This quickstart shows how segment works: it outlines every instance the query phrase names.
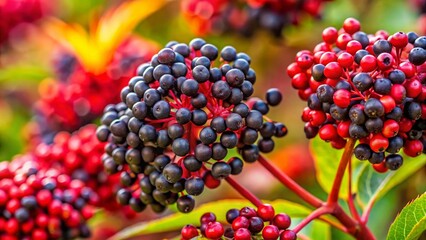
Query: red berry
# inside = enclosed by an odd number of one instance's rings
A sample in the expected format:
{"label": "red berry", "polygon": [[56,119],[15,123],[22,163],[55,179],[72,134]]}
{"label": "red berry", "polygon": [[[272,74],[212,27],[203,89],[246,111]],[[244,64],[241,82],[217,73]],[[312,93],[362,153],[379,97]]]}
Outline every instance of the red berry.
{"label": "red berry", "polygon": [[11,235],[16,235],[14,234],[18,233],[19,229],[19,224],[17,220],[18,219],[13,218],[11,219],[10,219],[6,222],[5,229],[4,229],[7,233]]}
{"label": "red berry", "polygon": [[345,122],[340,122],[337,126],[337,132],[339,136],[343,138],[347,138],[350,137],[349,133],[349,129],[351,122],[352,121],[343,121]]}
{"label": "red berry", "polygon": [[385,110],[385,113],[388,113],[392,111],[396,106],[395,100],[390,96],[389,95],[385,95],[379,99],[383,106]]}
{"label": "red berry", "polygon": [[291,223],[291,219],[289,215],[282,213],[280,213],[276,215],[271,222],[271,224],[277,226],[280,230],[284,230],[290,227]]}
{"label": "red berry", "polygon": [[406,93],[407,97],[414,98],[415,98],[422,93],[422,84],[419,80],[415,79],[414,79],[410,81],[406,81],[404,85],[406,89]]}
{"label": "red berry", "polygon": [[353,40],[349,41],[346,47],[346,51],[352,55],[356,55],[355,54],[357,51],[362,49],[362,46],[360,42],[356,40]]}
{"label": "red berry", "polygon": [[277,227],[273,225],[267,225],[269,226],[265,226],[262,232],[262,237],[263,235],[264,240],[274,240],[278,239],[279,235],[279,231],[278,227]]}
{"label": "red berry", "polygon": [[302,70],[298,65],[298,64],[294,62],[287,67],[287,72],[288,76],[292,78],[292,77],[298,73],[302,72]]}
{"label": "red berry", "polygon": [[291,81],[293,88],[298,89],[305,89],[309,87],[309,79],[306,73],[297,73],[292,77],[292,81]]}
{"label": "red berry", "polygon": [[232,228],[235,232],[237,229],[244,228],[248,228],[249,226],[249,222],[248,218],[247,218],[243,216],[238,216],[232,223]]}
{"label": "red berry", "polygon": [[351,101],[351,95],[349,91],[344,89],[340,89],[336,91],[333,96],[333,100],[336,105],[342,108],[344,108],[348,107]]}
{"label": "red berry", "polygon": [[207,212],[202,215],[200,219],[200,223],[205,223],[214,222],[216,221],[216,217],[214,213],[210,212]]}
{"label": "red berry", "polygon": [[372,165],[375,170],[380,173],[383,173],[388,171],[388,168],[386,167],[386,163],[387,162],[383,161],[382,162],[378,164],[374,164]]}
{"label": "red berry", "polygon": [[380,133],[376,134],[372,135],[374,136],[370,139],[370,148],[375,152],[382,152],[386,150],[389,145],[389,143],[388,138],[385,137]]}
{"label": "red berry", "polygon": [[404,48],[408,43],[408,38],[406,34],[402,32],[398,32],[389,37],[389,40],[392,45],[397,48]]}
{"label": "red berry", "polygon": [[399,123],[399,131],[403,133],[405,133],[411,130],[412,126],[413,126],[413,122],[410,120],[406,118],[402,118]]}
{"label": "red berry", "polygon": [[311,110],[309,114],[309,121],[312,125],[313,126],[319,127],[320,126],[326,121],[326,115],[323,111],[315,110]]}
{"label": "red berry", "polygon": [[272,205],[268,204],[264,204],[260,206],[259,205],[257,212],[257,214],[262,220],[267,221],[272,220],[275,214],[275,211]]}
{"label": "red berry", "polygon": [[384,122],[382,132],[383,136],[389,138],[393,137],[397,135],[399,131],[399,126],[398,122],[392,119],[389,119]]}
{"label": "red berry", "polygon": [[363,57],[362,58],[360,63],[361,69],[362,67],[363,72],[370,72],[376,69],[377,65],[377,58],[372,55],[367,55]]}
{"label": "red berry", "polygon": [[301,56],[297,57],[296,62],[301,69],[307,69],[311,67],[313,63],[313,56],[310,54],[302,54]]}
{"label": "red berry", "polygon": [[7,192],[5,192],[2,190],[0,190],[0,206],[4,206],[7,202],[8,201],[8,197],[6,193]]}
{"label": "red berry", "polygon": [[252,238],[251,239],[251,234],[249,230],[245,228],[241,228],[237,230],[236,230],[234,234],[234,240],[251,240]]}
{"label": "red berry", "polygon": [[356,32],[360,31],[361,27],[360,22],[354,18],[348,18],[344,21],[343,26],[344,31],[350,34],[354,34]]}
{"label": "red berry", "polygon": [[354,59],[352,55],[346,52],[342,52],[338,57],[338,60],[337,60],[340,66],[344,68],[348,68],[352,66],[354,61]]}
{"label": "red berry", "polygon": [[335,62],[337,59],[337,57],[335,53],[333,52],[325,52],[321,55],[320,60],[320,64],[323,64],[324,66],[328,64],[328,63]]}
{"label": "red berry", "polygon": [[406,140],[403,150],[404,150],[404,153],[411,157],[414,157],[419,156],[422,152],[424,147],[421,141],[419,140]]}
{"label": "red berry", "polygon": [[181,231],[181,235],[184,240],[188,240],[198,236],[199,235],[198,231],[196,227],[192,225],[187,225],[183,227]]}
{"label": "red berry", "polygon": [[335,79],[339,79],[343,73],[343,71],[339,64],[336,62],[329,62],[325,67],[324,71],[324,75],[328,78]]}
{"label": "red berry", "polygon": [[48,236],[46,232],[42,229],[35,229],[32,233],[32,239],[43,240],[47,240],[48,238]]}
{"label": "red berry", "polygon": [[407,61],[403,61],[405,62],[400,63],[399,68],[402,72],[403,71],[407,79],[408,79],[414,76],[416,72],[416,67],[411,63]]}
{"label": "red berry", "polygon": [[394,63],[394,59],[392,55],[388,53],[381,53],[377,58],[377,64],[380,70],[386,70],[391,69]]}
{"label": "red berry", "polygon": [[319,129],[319,135],[322,140],[326,141],[330,141],[336,138],[337,134],[337,132],[336,127],[331,124],[327,124],[323,126]]}
{"label": "red berry", "polygon": [[256,210],[250,207],[245,207],[240,210],[240,216],[245,216],[243,217],[249,218],[257,216]]}
{"label": "red berry", "polygon": [[206,237],[210,239],[217,239],[221,237],[224,233],[224,229],[221,223],[217,222],[212,222],[208,224],[205,231]]}
{"label": "red berry", "polygon": [[344,33],[339,35],[336,42],[336,46],[341,49],[346,49],[346,47],[348,43],[348,42],[352,40],[352,38],[348,33]]}
{"label": "red berry", "polygon": [[52,195],[49,190],[44,189],[40,191],[39,191],[36,196],[37,202],[40,206],[45,207],[46,207],[51,203],[53,198],[52,199]]}
{"label": "red berry", "polygon": [[333,27],[327,27],[327,28],[323,30],[322,35],[323,41],[327,43],[327,44],[331,44],[335,43],[336,40],[338,36],[338,31]]}
{"label": "red berry", "polygon": [[397,84],[393,84],[391,88],[390,94],[389,95],[394,99],[397,104],[401,104],[404,100],[406,97],[406,90],[403,85]]}
{"label": "red berry", "polygon": [[286,230],[281,233],[280,238],[282,240],[295,240],[297,239],[297,235],[294,231],[290,230]]}

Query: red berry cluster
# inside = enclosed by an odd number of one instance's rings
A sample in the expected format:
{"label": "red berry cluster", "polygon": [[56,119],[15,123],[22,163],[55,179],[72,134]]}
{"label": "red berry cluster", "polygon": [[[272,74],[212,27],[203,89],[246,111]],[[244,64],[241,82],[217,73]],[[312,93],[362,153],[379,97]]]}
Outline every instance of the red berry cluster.
{"label": "red berry cluster", "polygon": [[45,142],[50,142],[57,131],[74,131],[84,125],[92,122],[101,115],[105,106],[111,103],[116,103],[120,101],[119,94],[121,88],[125,86],[138,65],[149,60],[156,50],[156,46],[144,40],[134,37],[130,37],[119,45],[111,60],[104,71],[97,73],[87,70],[81,63],[77,61],[74,55],[64,52],[59,56],[60,61],[55,61],[55,69],[60,81],[45,80],[40,87],[40,94],[41,99],[35,103],[35,120],[37,124],[37,129],[33,129],[35,136],[42,137]]}
{"label": "red berry cluster", "polygon": [[114,211],[120,209],[120,205],[115,202],[115,193],[120,186],[119,182],[120,174],[108,175],[103,169],[103,164],[101,158],[104,152],[105,144],[97,140],[96,133],[96,125],[87,125],[71,134],[67,132],[60,132],[55,135],[52,144],[41,143],[34,148],[34,155],[37,162],[44,168],[55,168],[74,179],[78,179],[85,183],[85,186],[95,191],[101,200],[95,205],[110,211]]}
{"label": "red berry cluster", "polygon": [[360,144],[356,146],[354,153],[359,160],[369,160],[379,172],[387,169],[396,170],[402,165],[403,159],[398,153],[401,147],[408,156],[414,157],[420,155],[425,150],[426,108],[426,36],[417,36],[414,32],[407,33],[400,32],[390,35],[384,31],[379,31],[375,34],[367,34],[361,31],[360,23],[355,19],[349,18],[344,21],[343,26],[340,30],[330,27],[326,28],[322,33],[323,41],[316,46],[312,52],[304,50],[297,53],[295,62],[288,66],[287,73],[292,79],[292,86],[299,90],[299,96],[308,102],[308,107],[303,110],[302,118],[305,123],[305,131],[307,138],[313,138],[318,134],[321,139],[331,142],[332,146],[336,148],[344,148],[347,138],[358,139]]}
{"label": "red berry cluster", "polygon": [[[231,225],[226,229],[220,222],[217,222],[215,214],[209,212],[202,215],[200,219],[200,224],[199,231],[194,225],[187,225],[182,228],[181,233],[182,239],[188,240],[201,235],[209,239],[219,239],[223,236],[225,239],[244,240],[250,240],[257,236],[261,235],[264,240],[274,240],[278,239],[285,240],[293,240],[297,239],[296,233],[288,229],[291,224],[291,219],[287,214],[283,213],[275,214],[274,208],[268,204],[263,204],[256,210],[250,207],[245,207],[239,210],[237,209],[229,209],[226,215],[226,222]],[[265,226],[268,221],[270,223]]]}
{"label": "red berry cluster", "polygon": [[[260,152],[271,152],[274,147],[274,137],[282,137],[287,133],[284,124],[274,122],[264,117],[269,111],[269,106],[277,106],[283,97],[277,89],[270,89],[266,94],[266,101],[251,97],[256,77],[254,70],[250,66],[251,58],[246,53],[237,53],[234,47],[228,46],[219,51],[216,47],[199,38],[191,41],[189,45],[183,43],[171,42],[150,60],[150,64],[142,64],[138,69],[137,74],[121,92],[122,103],[106,106],[97,135],[100,141],[108,142],[103,160],[105,169],[112,173],[125,168],[128,174],[123,174],[122,182],[125,188],[120,190],[117,197],[120,203],[141,211],[149,204],[157,211],[163,211],[167,205],[177,202],[178,209],[183,212],[190,212],[194,207],[194,199],[189,195],[200,195],[206,187],[215,188],[220,184],[220,180],[232,175],[239,174],[243,167],[243,161],[252,163],[258,159]],[[242,157],[227,158],[228,150],[236,148]],[[140,188],[136,190],[129,189],[136,181]]]}
{"label": "red berry cluster", "polygon": [[35,161],[33,155],[24,155],[18,157],[11,162],[0,162],[0,238],[5,240],[24,239],[67,239],[80,237],[85,238],[90,237],[90,232],[86,222],[94,213],[91,204],[95,203],[98,199],[95,193],[80,180],[73,180],[67,175],[55,169],[41,169]]}
{"label": "red berry cluster", "polygon": [[8,38],[12,30],[19,25],[25,23],[30,23],[35,21],[43,16],[46,12],[49,2],[44,0],[22,0],[18,1],[0,1],[0,12],[2,17],[2,21],[0,23],[0,45],[8,40]]}
{"label": "red berry cluster", "polygon": [[190,25],[197,34],[205,35],[211,32],[220,33],[227,31],[237,31],[244,35],[250,36],[259,28],[265,29],[269,31],[275,36],[280,37],[282,33],[282,29],[288,25],[293,24],[297,24],[302,14],[308,14],[318,18],[324,0],[291,1],[249,0],[242,1],[230,0],[186,0],[182,2],[181,8],[185,17],[190,23]]}

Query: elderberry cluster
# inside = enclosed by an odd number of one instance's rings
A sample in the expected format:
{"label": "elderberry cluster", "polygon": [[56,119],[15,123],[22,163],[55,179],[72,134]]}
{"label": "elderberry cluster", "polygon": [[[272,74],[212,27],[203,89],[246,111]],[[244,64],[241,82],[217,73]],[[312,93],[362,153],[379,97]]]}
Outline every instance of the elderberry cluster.
{"label": "elderberry cluster", "polygon": [[41,240],[56,239],[86,238],[90,237],[90,231],[87,225],[86,221],[93,216],[94,210],[92,206],[98,199],[95,193],[80,180],[73,180],[67,175],[55,169],[43,169],[39,167],[38,163],[34,161],[34,157],[28,154],[16,158],[11,162],[0,162],[0,239],[39,239]]}
{"label": "elderberry cluster", "polygon": [[243,240],[250,240],[260,235],[266,240],[275,240],[279,239],[284,240],[293,240],[297,239],[296,233],[288,229],[291,224],[291,219],[287,214],[283,213],[275,214],[274,208],[268,204],[264,204],[259,207],[257,211],[250,207],[244,207],[240,210],[236,209],[231,209],[226,212],[226,221],[230,226],[225,228],[221,223],[216,221],[216,217],[214,213],[208,212],[202,215],[200,219],[200,225],[199,229],[193,225],[187,225],[182,228],[181,233],[182,239],[188,240],[201,235],[209,239],[221,239],[222,236],[226,239]]}
{"label": "elderberry cluster", "polygon": [[183,14],[193,29],[197,34],[220,33],[228,31],[236,31],[246,36],[251,36],[257,29],[264,29],[270,32],[277,37],[281,37],[283,28],[289,25],[298,23],[302,14],[308,14],[314,17],[319,17],[322,5],[325,0],[295,1],[270,1],[266,0],[250,1],[244,1],[226,0],[222,1],[208,0],[184,0],[181,6]]}
{"label": "elderberry cluster", "polygon": [[[256,98],[251,98],[256,77],[254,70],[250,68],[251,57],[244,53],[237,53],[233,47],[227,46],[220,53],[217,48],[201,39],[193,39],[189,45],[173,41],[153,57],[150,63],[141,65],[137,71],[138,76],[133,77],[121,92],[122,103],[106,107],[97,132],[98,139],[103,142],[108,142],[103,160],[105,169],[111,173],[124,169],[127,174],[123,173],[121,178],[124,188],[118,191],[117,198],[121,204],[129,205],[137,211],[142,211],[146,205],[151,205],[154,211],[160,212],[169,204],[177,202],[178,209],[183,212],[190,212],[194,206],[194,200],[190,195],[200,195],[205,187],[214,188],[220,184],[220,180],[232,174],[239,174],[243,167],[243,161],[252,163],[257,160],[260,152],[268,153],[274,149],[273,137],[283,137],[286,133],[286,128],[283,124],[264,119],[264,115],[268,113],[269,107],[278,105],[283,97],[277,89],[270,89],[266,95],[266,102]],[[236,147],[242,158],[235,156],[227,159],[228,151]],[[129,189],[136,181],[141,189],[133,190]]]}
{"label": "elderberry cluster", "polygon": [[54,66],[58,81],[49,79],[44,80],[40,86],[40,99],[35,103],[34,108],[35,113],[34,122],[36,123],[31,130],[32,130],[30,138],[35,139],[36,144],[40,141],[50,143],[57,132],[62,131],[67,131],[72,132],[87,124],[91,123],[101,115],[106,105],[120,102],[119,94],[122,87],[126,86],[128,81],[139,64],[148,61],[156,51],[156,46],[136,37],[131,37],[122,42],[117,48],[114,54],[102,71],[95,72],[89,69],[76,59],[75,55],[62,51],[54,62]]}
{"label": "elderberry cluster", "polygon": [[299,96],[308,103],[308,107],[303,110],[302,118],[305,123],[305,133],[308,138],[313,138],[318,134],[321,139],[328,141],[336,148],[343,148],[348,138],[357,139],[360,143],[355,147],[354,154],[359,160],[369,160],[379,172],[387,169],[396,170],[403,164],[403,158],[398,153],[402,147],[406,155],[413,157],[420,155],[425,150],[426,120],[426,64],[426,36],[418,36],[412,32],[407,34],[400,32],[390,35],[384,31],[379,31],[375,34],[368,35],[360,30],[360,24],[356,19],[350,18],[344,21],[342,29],[338,30],[332,27],[327,28],[322,32],[323,41],[315,47],[313,52],[305,50],[298,53],[296,57],[296,61],[287,68],[288,75],[292,78],[292,86],[299,90]]}
{"label": "elderberry cluster", "polygon": [[34,150],[34,156],[36,161],[44,168],[54,168],[71,177],[71,179],[77,179],[85,183],[85,186],[93,190],[101,200],[97,202],[96,206],[111,211],[118,211],[120,207],[115,200],[115,194],[120,186],[119,181],[119,173],[110,175],[103,171],[103,164],[101,158],[104,152],[105,143],[99,142],[96,136],[96,125],[87,125],[72,133],[62,132],[57,133],[54,138],[52,144],[41,143],[36,146]]}

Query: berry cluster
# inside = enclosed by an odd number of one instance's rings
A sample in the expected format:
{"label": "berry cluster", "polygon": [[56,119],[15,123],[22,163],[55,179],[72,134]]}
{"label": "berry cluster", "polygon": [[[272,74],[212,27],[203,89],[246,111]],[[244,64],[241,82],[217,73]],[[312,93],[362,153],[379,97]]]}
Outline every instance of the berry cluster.
{"label": "berry cluster", "polygon": [[[194,39],[187,45],[182,43],[172,42],[154,56],[149,64],[142,64],[137,71],[138,76],[133,77],[121,92],[122,103],[106,106],[97,134],[99,141],[108,142],[103,160],[105,169],[111,173],[124,169],[129,174],[122,174],[122,183],[127,188],[137,181],[141,189],[132,189],[124,188],[118,191],[117,199],[121,204],[130,204],[133,208],[141,212],[149,203],[155,211],[163,211],[166,205],[177,202],[178,209],[183,212],[190,212],[194,206],[194,199],[189,195],[200,195],[205,187],[214,188],[220,184],[220,180],[232,174],[239,174],[243,167],[243,161],[252,163],[257,160],[260,152],[271,152],[275,146],[272,137],[283,137],[287,132],[283,124],[265,120],[264,116],[269,110],[269,106],[277,106],[283,97],[277,89],[270,89],[266,95],[266,102],[256,98],[250,98],[253,93],[253,85],[256,79],[255,71],[250,68],[250,57],[244,53],[237,53],[233,47],[227,46],[219,53],[217,48],[201,39]],[[242,158],[234,157],[227,159],[228,149],[237,148]],[[220,61],[215,62],[220,53]]]}
{"label": "berry cluster", "polygon": [[40,95],[41,99],[35,103],[35,120],[37,124],[32,134],[44,141],[50,143],[54,135],[59,131],[73,131],[78,129],[82,126],[92,122],[101,115],[105,106],[111,103],[117,103],[120,101],[119,96],[120,89],[125,86],[138,65],[149,60],[156,50],[156,47],[140,38],[132,37],[122,42],[118,47],[107,67],[103,72],[97,73],[88,70],[76,60],[74,55],[64,52],[60,56],[61,61],[56,61],[55,68],[60,81],[45,80],[41,85],[40,90]]}
{"label": "berry cluster", "polygon": [[318,18],[324,0],[294,1],[290,1],[248,0],[244,1],[228,0],[204,0],[200,1],[196,0],[186,0],[182,2],[181,7],[185,17],[191,24],[191,26],[197,34],[206,34],[212,32],[221,33],[227,31],[237,31],[244,35],[249,36],[260,27],[271,32],[274,36],[281,37],[283,28],[291,24],[297,24],[302,14],[308,14]]}
{"label": "berry cluster", "polygon": [[[244,240],[250,240],[259,235],[266,240],[274,240],[278,239],[285,240],[293,240],[297,239],[296,233],[288,229],[291,224],[291,219],[287,214],[283,213],[275,214],[274,208],[268,204],[263,204],[256,210],[250,207],[244,207],[240,210],[236,209],[230,209],[226,214],[226,222],[231,225],[226,229],[220,222],[217,222],[215,214],[209,212],[202,215],[200,219],[200,224],[199,231],[194,225],[187,225],[182,228],[181,233],[182,239],[188,240],[201,235],[209,239],[219,239],[223,236],[225,239]],[[269,221],[269,225],[264,225]]]}
{"label": "berry cluster", "polygon": [[52,144],[41,143],[35,147],[34,154],[36,161],[44,168],[54,168],[69,176],[73,179],[78,179],[85,183],[85,186],[95,191],[102,201],[98,201],[97,207],[101,207],[113,212],[121,207],[115,202],[115,193],[119,187],[119,174],[108,175],[103,170],[103,164],[101,158],[104,152],[105,144],[98,141],[96,135],[96,125],[86,125],[79,130],[71,134],[67,132],[60,132],[55,135]]}
{"label": "berry cluster", "polygon": [[90,205],[99,200],[95,193],[90,189],[86,187],[82,181],[77,180],[73,180],[67,175],[55,169],[41,169],[35,161],[33,155],[25,155],[15,158],[11,163],[5,162],[0,162],[0,239],[37,239],[44,240],[51,239],[67,239],[80,237],[85,238],[90,237],[90,232],[86,223],[86,220],[92,217],[94,208]]}
{"label": "berry cluster", "polygon": [[313,52],[305,50],[298,53],[294,63],[288,66],[287,71],[292,80],[293,87],[299,90],[299,96],[308,103],[308,107],[303,110],[302,119],[306,122],[305,133],[308,138],[313,138],[318,134],[321,139],[328,141],[336,148],[343,148],[347,138],[357,139],[361,143],[356,146],[354,153],[359,160],[369,160],[378,171],[395,170],[403,164],[403,157],[397,153],[402,147],[406,155],[413,157],[420,155],[425,150],[426,109],[426,64],[426,36],[418,36],[412,32],[407,34],[400,32],[390,35],[384,31],[379,31],[375,34],[368,35],[360,30],[360,23],[355,19],[349,18],[344,21],[342,29],[338,30],[332,27],[327,28],[322,32],[323,41],[315,47]]}

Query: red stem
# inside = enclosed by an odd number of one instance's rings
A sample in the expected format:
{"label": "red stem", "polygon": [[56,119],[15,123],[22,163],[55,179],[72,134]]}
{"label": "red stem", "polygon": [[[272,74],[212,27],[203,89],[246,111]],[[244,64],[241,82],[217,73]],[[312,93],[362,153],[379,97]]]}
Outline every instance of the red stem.
{"label": "red stem", "polygon": [[244,197],[257,207],[263,205],[262,201],[259,199],[252,193],[247,189],[238,183],[232,178],[230,177],[225,178],[225,180],[238,192]]}
{"label": "red stem", "polygon": [[323,206],[323,202],[319,199],[307,191],[287,175],[281,171],[276,167],[273,165],[261,155],[260,155],[258,160],[260,164],[264,166],[267,170],[283,184],[292,191],[298,195],[298,196],[311,205],[316,208],[321,208],[319,207]]}
{"label": "red stem", "polygon": [[352,215],[358,222],[360,221],[360,217],[354,203],[354,199],[352,191],[352,161],[350,160],[349,159],[348,168],[348,205]]}
{"label": "red stem", "polygon": [[316,219],[323,215],[331,213],[332,211],[333,210],[326,206],[324,206],[315,210],[299,223],[293,230],[296,234],[297,233],[301,230],[308,224],[315,219]]}
{"label": "red stem", "polygon": [[345,171],[346,167],[347,167],[348,163],[351,159],[354,147],[356,140],[351,138],[349,138],[346,144],[345,149],[341,158],[333,184],[330,194],[327,201],[330,204],[336,203],[338,199],[341,185]]}

